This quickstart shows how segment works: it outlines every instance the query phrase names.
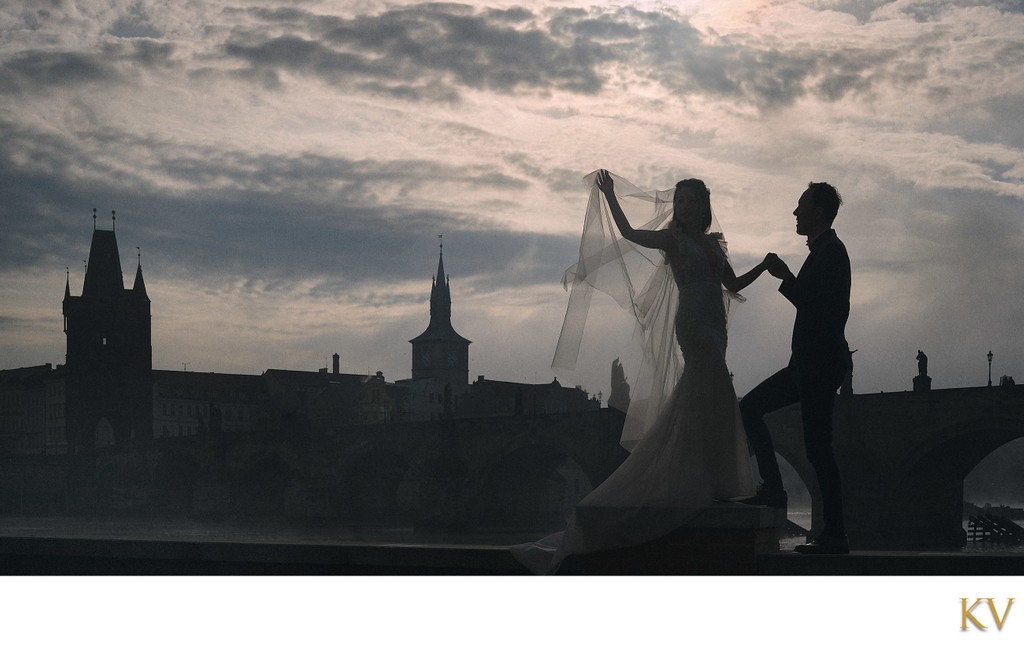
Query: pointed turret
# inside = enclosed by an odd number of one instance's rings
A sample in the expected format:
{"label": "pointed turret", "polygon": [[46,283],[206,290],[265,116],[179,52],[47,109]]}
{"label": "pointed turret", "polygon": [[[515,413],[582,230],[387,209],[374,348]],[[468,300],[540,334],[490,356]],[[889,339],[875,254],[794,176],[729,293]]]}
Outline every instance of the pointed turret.
{"label": "pointed turret", "polygon": [[148,300],[148,295],[146,290],[141,263],[141,251],[138,252],[138,264],[132,291],[137,295]]}
{"label": "pointed turret", "polygon": [[148,298],[143,276],[141,264],[139,265],[136,274],[132,291],[137,295]]}

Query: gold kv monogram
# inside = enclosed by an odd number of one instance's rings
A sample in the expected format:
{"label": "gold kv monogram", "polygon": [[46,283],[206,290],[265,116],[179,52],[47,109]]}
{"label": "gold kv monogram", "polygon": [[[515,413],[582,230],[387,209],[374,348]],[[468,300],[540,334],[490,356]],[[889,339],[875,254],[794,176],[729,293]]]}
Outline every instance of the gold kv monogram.
{"label": "gold kv monogram", "polygon": [[968,620],[978,629],[984,630],[988,629],[973,612],[982,602],[986,602],[994,620],[997,630],[1001,630],[1006,620],[1009,611],[1014,599],[1010,597],[1007,601],[1006,606],[1001,616],[998,612],[993,598],[981,598],[975,599],[973,604],[968,608],[968,598],[961,598],[961,630],[968,630]]}

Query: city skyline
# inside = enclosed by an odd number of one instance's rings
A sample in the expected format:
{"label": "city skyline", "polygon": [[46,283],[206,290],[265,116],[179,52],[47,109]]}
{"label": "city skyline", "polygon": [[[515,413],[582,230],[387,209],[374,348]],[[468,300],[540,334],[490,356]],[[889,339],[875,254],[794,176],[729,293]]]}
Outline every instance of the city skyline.
{"label": "city skyline", "polygon": [[[1024,15],[1009,4],[898,2],[633,3],[613,8],[579,3],[461,5],[267,2],[243,9],[213,2],[181,9],[137,2],[41,11],[28,2],[0,10],[4,206],[0,295],[1,369],[64,361],[60,308],[67,267],[74,294],[80,289],[95,207],[104,230],[114,209],[123,266],[133,268],[138,246],[153,307],[153,363],[155,368],[254,374],[268,368],[316,370],[338,351],[344,371],[410,378],[410,340],[424,329],[438,234],[445,236],[445,265],[452,280],[453,326],[470,341],[470,377],[578,385],[607,396],[611,361],[620,356],[629,369],[630,319],[608,304],[590,325],[576,373],[548,368],[568,296],[560,286],[561,272],[574,262],[587,195],[580,179],[603,166],[646,188],[668,188],[681,176],[706,178],[737,269],[746,269],[771,249],[796,268],[806,253],[789,215],[808,180],[834,182],[846,199],[836,224],[854,259],[853,305],[847,336],[855,355],[855,392],[910,390],[917,349],[927,352],[935,388],[985,385],[990,349],[994,381],[1024,369],[1017,332],[1024,310],[1017,302],[1024,202],[1024,143],[1019,128],[1024,72],[1004,63],[1020,57]],[[731,317],[729,361],[740,395],[787,361],[792,312],[769,279],[751,285]]]}

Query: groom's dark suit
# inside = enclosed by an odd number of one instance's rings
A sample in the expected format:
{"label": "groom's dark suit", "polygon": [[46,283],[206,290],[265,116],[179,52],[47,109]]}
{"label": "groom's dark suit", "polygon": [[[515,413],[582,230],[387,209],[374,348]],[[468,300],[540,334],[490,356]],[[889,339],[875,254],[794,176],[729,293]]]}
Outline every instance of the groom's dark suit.
{"label": "groom's dark suit", "polygon": [[766,487],[782,490],[782,482],[771,437],[763,415],[800,401],[807,456],[816,472],[823,499],[823,515],[826,533],[839,535],[844,533],[840,479],[832,448],[832,414],[836,393],[845,375],[849,361],[849,351],[844,332],[850,308],[850,261],[845,247],[833,229],[828,229],[810,243],[810,253],[796,277],[784,280],[778,290],[797,308],[792,340],[792,355],[788,366],[767,379],[746,395],[740,403],[744,424]]}

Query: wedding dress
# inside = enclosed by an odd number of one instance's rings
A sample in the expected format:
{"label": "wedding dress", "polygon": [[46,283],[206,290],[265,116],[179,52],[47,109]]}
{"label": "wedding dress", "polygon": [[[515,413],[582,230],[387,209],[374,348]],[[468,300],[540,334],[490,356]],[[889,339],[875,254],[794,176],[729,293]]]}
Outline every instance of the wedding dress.
{"label": "wedding dress", "polygon": [[[595,172],[584,180],[592,186],[579,262],[566,272],[565,283],[572,281],[573,289],[553,366],[574,367],[593,288],[611,295],[635,315],[643,360],[633,387],[622,442],[632,452],[619,468],[580,502],[571,515],[565,530],[535,542],[510,547],[515,558],[534,573],[553,573],[568,555],[621,548],[646,543],[677,529],[717,499],[753,494],[748,450],[732,382],[725,360],[729,295],[723,289],[720,276],[727,261],[725,244],[719,232],[693,238],[677,231],[680,257],[669,263],[659,251],[643,251],[617,236],[605,200],[594,184]],[[673,191],[645,192],[615,176],[615,191],[630,222],[653,230],[671,224]]]}

